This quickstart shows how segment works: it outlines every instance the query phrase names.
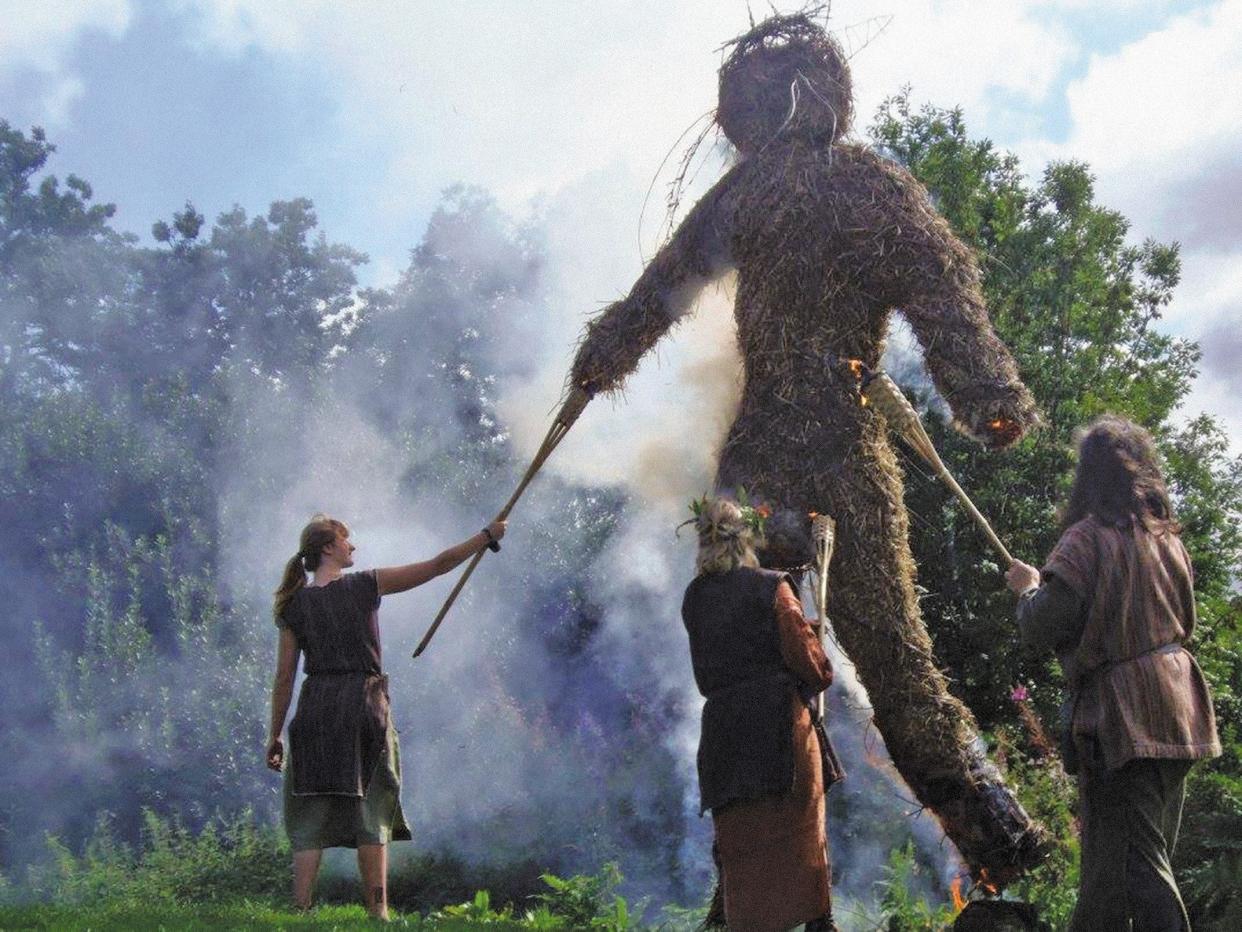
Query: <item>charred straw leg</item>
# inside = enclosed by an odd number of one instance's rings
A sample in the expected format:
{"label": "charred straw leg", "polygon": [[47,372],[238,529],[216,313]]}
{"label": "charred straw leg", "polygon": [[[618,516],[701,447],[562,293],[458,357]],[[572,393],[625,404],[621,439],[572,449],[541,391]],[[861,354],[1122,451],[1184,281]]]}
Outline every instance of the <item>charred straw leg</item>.
{"label": "charred straw leg", "polygon": [[862,390],[864,395],[885,417],[889,424],[937,473],[959,500],[1008,566],[1015,561],[988,522],[954,478],[939,456],[916,411],[887,373],[876,370],[864,379]]}
{"label": "charred straw leg", "polygon": [[[530,483],[585,408],[591,397],[586,389],[580,387],[574,389],[557,414],[553,423],[516,489],[496,517],[496,522],[505,520]],[[461,591],[486,552],[486,549],[481,549],[473,557],[452,590],[412,655],[415,659],[424,651]]]}

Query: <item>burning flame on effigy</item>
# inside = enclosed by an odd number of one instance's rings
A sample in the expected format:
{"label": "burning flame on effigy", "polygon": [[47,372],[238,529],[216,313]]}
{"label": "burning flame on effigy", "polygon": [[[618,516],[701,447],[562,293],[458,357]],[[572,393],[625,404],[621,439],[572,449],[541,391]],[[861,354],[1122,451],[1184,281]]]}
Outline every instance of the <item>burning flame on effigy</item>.
{"label": "burning flame on effigy", "polygon": [[950,889],[955,915],[961,913],[969,903],[972,895],[977,891],[988,897],[994,897],[999,895],[1000,891],[999,887],[989,881],[987,868],[983,868],[977,881],[963,893],[963,889],[970,880],[969,874],[962,874],[954,878],[950,884]]}
{"label": "burning flame on effigy", "polygon": [[[869,374],[867,368],[861,359],[850,358],[845,360],[854,378],[859,381],[860,385],[864,385]],[[860,402],[862,406],[867,406],[869,402],[866,394],[860,394]]]}

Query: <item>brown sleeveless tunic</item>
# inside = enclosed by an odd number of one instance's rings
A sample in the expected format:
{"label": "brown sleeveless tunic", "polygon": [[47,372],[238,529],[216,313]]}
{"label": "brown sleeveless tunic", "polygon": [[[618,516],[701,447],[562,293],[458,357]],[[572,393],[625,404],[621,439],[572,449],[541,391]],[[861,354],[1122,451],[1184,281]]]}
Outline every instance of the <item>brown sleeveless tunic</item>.
{"label": "brown sleeveless tunic", "polygon": [[[1089,516],[1066,530],[1049,557],[1042,574],[1062,581],[1079,597],[1081,633],[1063,646],[1060,659],[1071,691],[1077,699],[1072,718],[1072,731],[1084,761],[1114,771],[1135,758],[1199,759],[1221,754],[1207,682],[1193,656],[1182,645],[1191,637],[1196,619],[1192,567],[1185,547],[1176,533],[1150,533],[1139,526],[1116,528]],[[1097,746],[1100,760],[1093,759]]]}
{"label": "brown sleeveless tunic", "polygon": [[698,759],[702,808],[712,810],[725,916],[729,929],[739,932],[774,932],[823,916],[830,908],[830,867],[826,843],[824,758],[803,696],[821,692],[832,680],[832,669],[803,614],[788,575],[741,567],[726,573],[699,576],[687,589],[683,607],[696,683],[706,697]]}
{"label": "brown sleeveless tunic", "polygon": [[321,587],[305,587],[294,594],[280,621],[293,632],[303,654],[305,675],[295,715],[289,729],[293,795],[322,795],[365,796],[371,775],[383,752],[389,720],[387,678],[382,672],[378,625],[379,592],[374,571],[347,574]]}

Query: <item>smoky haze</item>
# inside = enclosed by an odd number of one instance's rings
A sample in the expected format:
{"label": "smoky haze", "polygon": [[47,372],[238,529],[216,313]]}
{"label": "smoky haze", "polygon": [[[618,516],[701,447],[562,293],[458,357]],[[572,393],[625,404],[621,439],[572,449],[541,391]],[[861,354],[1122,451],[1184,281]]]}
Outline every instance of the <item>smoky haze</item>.
{"label": "smoky haze", "polygon": [[[622,183],[605,172],[515,220],[478,189],[449,190],[392,290],[358,290],[352,273],[363,258],[321,237],[309,202],[283,202],[261,217],[236,210],[209,224],[187,207],[154,250],[139,249],[101,227],[85,239],[62,234],[63,249],[4,254],[6,359],[27,361],[17,393],[27,459],[43,472],[8,471],[29,484],[9,505],[13,522],[29,512],[31,552],[6,552],[4,647],[14,659],[4,678],[3,853],[6,874],[42,858],[45,831],[79,845],[105,812],[122,838],[136,837],[143,807],[196,824],[250,806],[265,820],[278,817],[278,780],[260,760],[275,640],[269,597],[309,515],[323,510],[351,524],[359,569],[425,559],[479,529],[508,497],[558,402],[576,337],[589,315],[640,271],[632,218],[583,209],[591,194]],[[396,723],[403,736],[406,808],[419,848],[495,865],[530,859],[555,870],[591,870],[617,859],[632,895],[695,904],[710,885],[710,820],[698,818],[694,758],[701,701],[694,688],[678,607],[693,570],[693,537],[674,535],[691,499],[710,489],[715,455],[736,407],[740,380],[728,278],[713,286],[630,382],[623,400],[594,400],[516,510],[501,554],[487,556],[423,658],[408,657],[454,581],[451,576],[384,601],[380,619]],[[830,797],[839,894],[865,908],[888,852],[912,836],[932,870],[926,889],[933,893],[956,868],[951,852],[893,775],[848,662],[839,658],[833,729],[851,778]],[[49,262],[59,275],[58,289],[38,288]],[[60,352],[57,386],[40,364]],[[82,361],[64,348],[96,348]]]}

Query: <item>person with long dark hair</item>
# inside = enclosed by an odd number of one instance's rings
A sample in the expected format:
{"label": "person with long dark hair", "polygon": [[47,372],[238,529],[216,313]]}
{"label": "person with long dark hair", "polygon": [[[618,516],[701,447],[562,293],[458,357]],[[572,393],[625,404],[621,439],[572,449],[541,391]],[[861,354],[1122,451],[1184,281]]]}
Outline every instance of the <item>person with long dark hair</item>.
{"label": "person with long dark hair", "polygon": [[720,879],[708,926],[724,924],[734,932],[776,932],[804,924],[814,932],[832,931],[829,860],[826,841],[825,787],[839,776],[823,730],[815,729],[807,701],[830,685],[834,671],[802,611],[795,583],[787,573],[761,569],[753,548],[762,540],[748,525],[738,505],[725,499],[708,499],[700,506],[695,522],[699,540],[696,578],[687,586],[682,607],[696,685],[705,697],[698,754],[701,811],[712,811]]}
{"label": "person with long dark hair", "polygon": [[1017,619],[1022,638],[1033,646],[1057,651],[1067,682],[1063,748],[1067,771],[1078,774],[1081,833],[1080,885],[1070,932],[1126,930],[1176,932],[1190,927],[1170,863],[1180,825],[1186,774],[1194,760],[1221,754],[1209,691],[1202,673],[1186,645],[1196,620],[1191,561],[1182,540],[1152,438],[1144,428],[1116,415],[1104,415],[1089,425],[1080,442],[1077,469],[1062,520],[1062,534],[1041,572],[1018,560],[1007,570],[1007,586],[1019,596]]}
{"label": "person with long dark hair", "polygon": [[[266,759],[269,768],[284,772],[284,822],[294,853],[294,900],[301,909],[309,909],[323,848],[356,847],[366,906],[372,917],[387,920],[387,843],[412,838],[401,809],[399,745],[389,712],[387,676],[382,672],[378,617],[381,596],[407,591],[447,572],[505,534],[505,521],[493,522],[472,537],[424,562],[350,573],[355,549],[346,524],[322,514],[314,516],[301,532],[298,551],[287,563],[274,601],[274,617],[280,632]],[[295,715],[289,727],[290,748],[287,756],[281,736],[289,709],[299,657],[305,656],[305,675]]]}

